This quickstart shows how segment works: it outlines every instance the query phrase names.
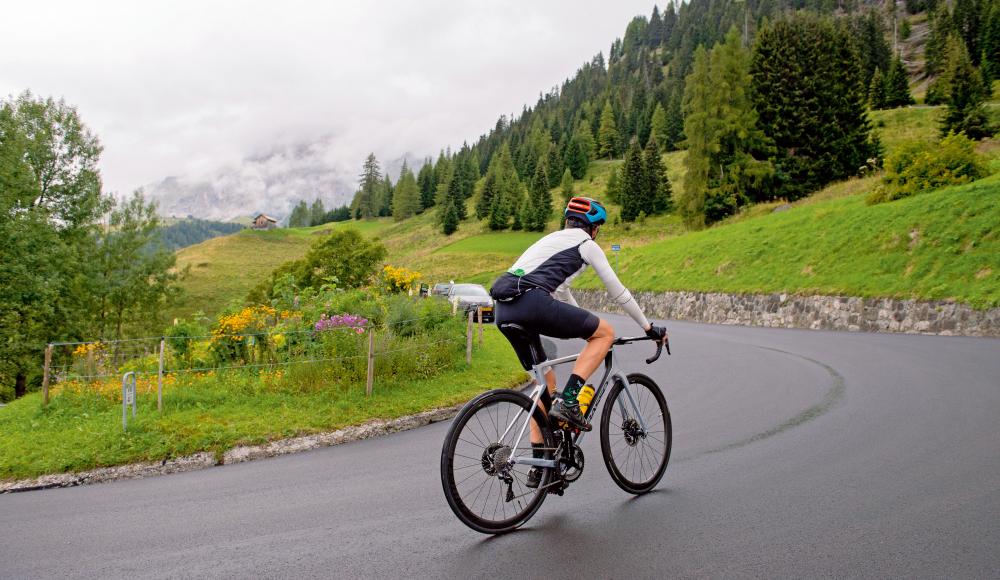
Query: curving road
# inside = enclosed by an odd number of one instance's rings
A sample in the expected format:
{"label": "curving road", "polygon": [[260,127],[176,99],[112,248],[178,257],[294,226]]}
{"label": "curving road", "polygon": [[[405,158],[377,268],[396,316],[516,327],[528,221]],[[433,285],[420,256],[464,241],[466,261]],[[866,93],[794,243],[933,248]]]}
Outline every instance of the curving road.
{"label": "curving road", "polygon": [[[532,521],[518,533],[492,538],[467,530],[449,511],[439,486],[438,459],[446,423],[386,437],[274,459],[150,479],[0,496],[0,577],[503,577],[815,577],[820,576],[992,578],[1000,577],[1000,340],[845,333],[712,326],[677,322],[669,324],[675,355],[647,368],[648,343],[621,350],[624,366],[649,373],[664,387],[674,420],[674,455],[657,491],[635,499],[614,486],[601,463],[597,436],[587,439],[588,470],[564,497],[550,497]],[[626,319],[611,317],[622,333],[636,333]]]}

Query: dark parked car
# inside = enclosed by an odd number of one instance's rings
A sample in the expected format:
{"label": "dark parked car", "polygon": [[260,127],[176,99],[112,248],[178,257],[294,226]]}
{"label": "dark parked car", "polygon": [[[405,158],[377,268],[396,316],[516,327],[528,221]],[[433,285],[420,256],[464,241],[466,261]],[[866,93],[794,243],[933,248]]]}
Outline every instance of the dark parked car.
{"label": "dark parked car", "polygon": [[454,285],[451,283],[437,283],[432,287],[430,294],[432,296],[436,296],[447,297],[451,288]]}
{"label": "dark parked car", "polygon": [[489,294],[483,286],[476,284],[454,284],[451,288],[448,295],[448,301],[455,305],[456,311],[466,313],[471,311],[476,312],[477,308],[482,308],[484,322],[494,322],[494,304],[492,299]]}

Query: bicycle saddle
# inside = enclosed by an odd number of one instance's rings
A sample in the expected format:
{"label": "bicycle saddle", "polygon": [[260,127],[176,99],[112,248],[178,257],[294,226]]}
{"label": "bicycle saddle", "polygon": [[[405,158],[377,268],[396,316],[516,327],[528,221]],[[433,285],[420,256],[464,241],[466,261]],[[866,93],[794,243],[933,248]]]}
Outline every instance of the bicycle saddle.
{"label": "bicycle saddle", "polygon": [[541,363],[549,358],[547,353],[541,342],[539,334],[528,330],[518,324],[510,322],[505,322],[498,325],[499,330],[513,343],[519,343],[528,346],[535,364]]}

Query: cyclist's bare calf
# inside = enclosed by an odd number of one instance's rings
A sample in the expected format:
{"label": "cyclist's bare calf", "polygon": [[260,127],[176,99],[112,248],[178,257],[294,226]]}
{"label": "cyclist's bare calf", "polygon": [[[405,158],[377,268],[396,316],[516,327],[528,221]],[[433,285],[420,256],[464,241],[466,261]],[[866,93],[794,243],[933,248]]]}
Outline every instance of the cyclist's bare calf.
{"label": "cyclist's bare calf", "polygon": [[615,332],[611,324],[604,319],[600,319],[598,327],[592,336],[587,339],[587,343],[573,367],[573,374],[586,379],[603,363],[604,359],[611,347],[615,337]]}
{"label": "cyclist's bare calf", "polygon": [[[587,339],[587,343],[573,367],[573,374],[585,378],[589,377],[603,361],[611,347],[615,337],[615,331],[609,322],[601,318],[597,330]],[[544,373],[550,397],[555,394],[556,386],[556,379],[554,371],[550,368]],[[533,420],[531,426],[531,443],[541,444],[543,440],[541,433]],[[548,411],[544,405],[540,405],[544,413]]]}

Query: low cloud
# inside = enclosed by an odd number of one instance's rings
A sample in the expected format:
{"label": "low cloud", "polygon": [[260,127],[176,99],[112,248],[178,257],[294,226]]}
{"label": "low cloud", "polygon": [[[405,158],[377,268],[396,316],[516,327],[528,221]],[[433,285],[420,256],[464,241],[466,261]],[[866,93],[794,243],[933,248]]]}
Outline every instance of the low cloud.
{"label": "low cloud", "polygon": [[[105,149],[101,163],[106,189],[123,194],[143,185],[181,198],[202,196],[209,183],[215,204],[257,190],[253,204],[283,195],[279,190],[337,201],[353,192],[363,159],[371,151],[381,160],[395,160],[412,151],[419,159],[446,146],[457,147],[487,131],[501,113],[519,113],[524,103],[533,104],[539,93],[557,85],[623,32],[630,17],[651,12],[652,2],[569,1],[490,3],[391,0],[377,3],[249,2],[118,2],[84,3],[68,1],[18,4],[5,7],[5,22],[12,23],[0,38],[0,94],[34,93],[66,98],[100,137]],[[163,198],[163,208],[183,202]]]}

